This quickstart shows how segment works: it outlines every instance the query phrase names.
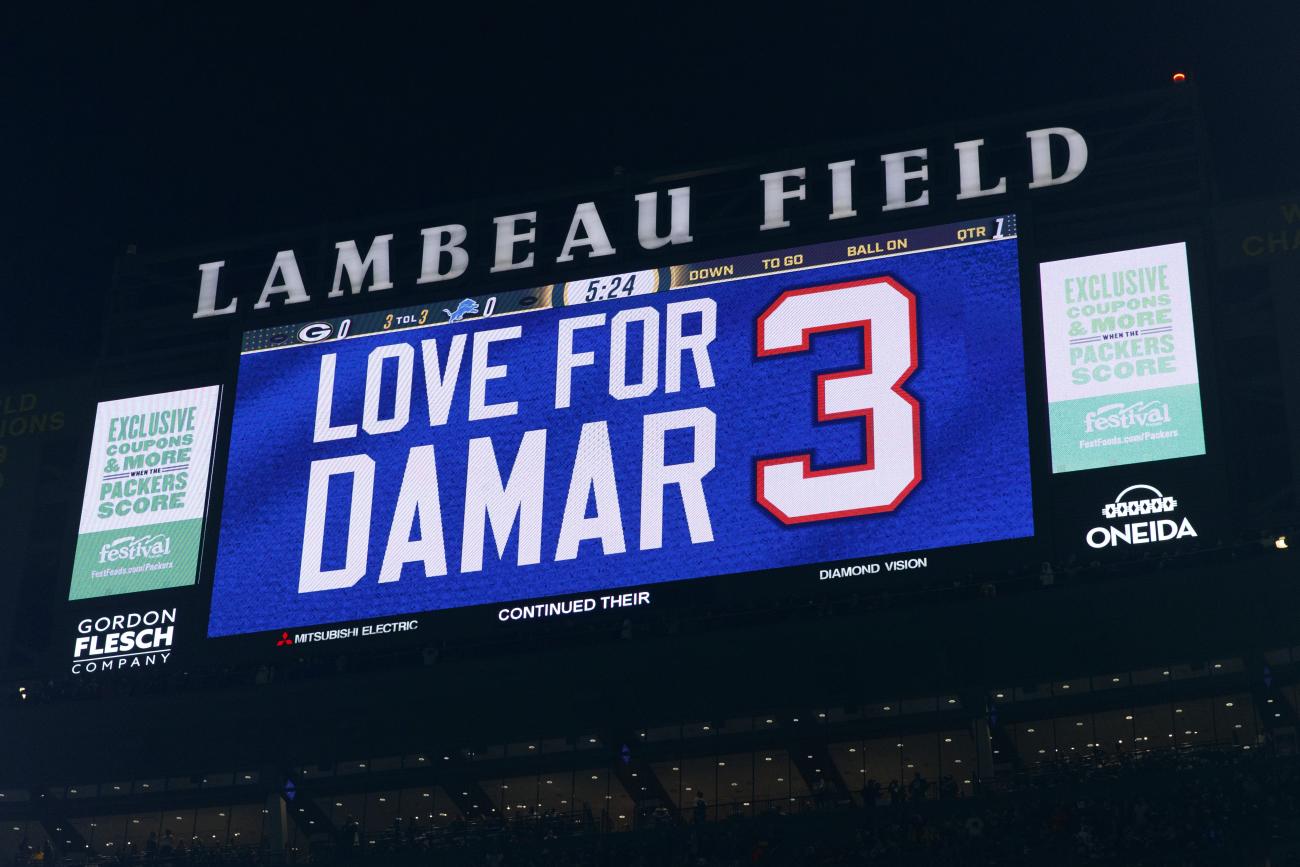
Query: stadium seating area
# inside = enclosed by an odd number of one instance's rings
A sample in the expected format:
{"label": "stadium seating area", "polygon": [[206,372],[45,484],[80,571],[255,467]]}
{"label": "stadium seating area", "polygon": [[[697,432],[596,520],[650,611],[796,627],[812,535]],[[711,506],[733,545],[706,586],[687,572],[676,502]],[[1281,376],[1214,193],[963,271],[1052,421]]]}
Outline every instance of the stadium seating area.
{"label": "stadium seating area", "polygon": [[111,857],[90,854],[59,860],[52,851],[20,847],[13,864],[222,864],[413,865],[557,867],[563,865],[722,867],[726,865],[1075,865],[1094,864],[1269,867],[1300,863],[1300,760],[1264,749],[1155,750],[1118,759],[1095,757],[1016,776],[972,797],[908,802],[906,797],[864,806],[810,799],[791,805],[776,805],[753,816],[702,821],[665,814],[630,833],[603,833],[600,820],[531,815],[506,822],[491,819],[438,829],[397,828],[370,841],[343,829],[338,840],[274,859],[255,849],[151,842],[144,852]]}

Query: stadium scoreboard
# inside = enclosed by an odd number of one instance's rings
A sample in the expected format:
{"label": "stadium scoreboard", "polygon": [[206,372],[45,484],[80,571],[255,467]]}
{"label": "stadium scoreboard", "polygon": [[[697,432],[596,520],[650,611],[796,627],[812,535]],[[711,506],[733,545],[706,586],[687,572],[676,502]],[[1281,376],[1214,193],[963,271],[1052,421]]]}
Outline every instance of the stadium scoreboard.
{"label": "stadium scoreboard", "polygon": [[[404,260],[391,232],[334,244],[329,260],[304,269],[293,249],[275,252],[255,300],[237,283],[253,272],[216,259],[198,264],[198,296],[185,319],[229,335],[206,372],[117,386],[97,405],[65,606],[75,675],[167,664],[173,653],[263,655],[281,647],[372,639],[436,641],[443,636],[574,617],[933,584],[1049,559],[1126,557],[1196,541],[1213,520],[1200,489],[1216,464],[1204,403],[1207,375],[1198,226],[1172,211],[1154,231],[1087,215],[1067,221],[1074,186],[1093,215],[1088,165],[1112,151],[1059,124],[1020,134],[1027,162],[1019,177],[995,158],[1012,150],[973,139],[950,144],[955,170],[930,177],[925,149],[882,154],[883,196],[867,234],[849,230],[865,206],[853,160],[829,160],[820,193],[806,169],[758,172],[754,233],[689,254],[700,228],[688,186],[635,196],[638,255],[626,254],[593,201],[566,210],[556,262],[583,266],[548,283],[530,282],[542,222],[534,211],[494,217],[490,264],[476,284],[465,224],[426,226]],[[823,209],[821,222],[776,243],[811,203]]]}

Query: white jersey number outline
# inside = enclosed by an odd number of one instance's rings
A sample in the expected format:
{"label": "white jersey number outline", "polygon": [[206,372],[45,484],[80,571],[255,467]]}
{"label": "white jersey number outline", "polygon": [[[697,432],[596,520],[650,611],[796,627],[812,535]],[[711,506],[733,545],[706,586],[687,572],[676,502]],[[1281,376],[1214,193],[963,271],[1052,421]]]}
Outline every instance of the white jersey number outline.
{"label": "white jersey number outline", "polygon": [[918,366],[915,295],[890,277],[880,276],[867,280],[784,291],[757,319],[757,357],[809,351],[811,334],[855,328],[862,330],[863,366],[856,369],[817,375],[817,419],[822,422],[861,416],[865,427],[865,461],[854,465],[814,471],[809,453],[757,460],[756,496],[758,503],[787,525],[894,511],[921,480],[920,416],[918,401],[901,387]]}

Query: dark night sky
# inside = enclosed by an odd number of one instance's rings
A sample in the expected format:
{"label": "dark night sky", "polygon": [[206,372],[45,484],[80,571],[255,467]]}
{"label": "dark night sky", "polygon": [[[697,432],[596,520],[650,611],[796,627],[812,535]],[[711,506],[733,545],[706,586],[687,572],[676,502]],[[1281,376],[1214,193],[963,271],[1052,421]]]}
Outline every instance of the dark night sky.
{"label": "dark night sky", "polygon": [[694,4],[676,12],[666,5],[608,4],[596,17],[548,3],[521,14],[506,4],[477,4],[475,14],[452,14],[444,4],[306,4],[286,12],[261,3],[240,14],[215,7],[113,4],[28,12],[11,3],[1,19],[7,185],[3,230],[0,381],[77,367],[93,348],[100,301],[110,284],[114,257],[132,242],[144,252],[539,188],[608,175],[616,165],[633,170],[673,169],[782,147],[1168,85],[1171,71],[1186,70],[1202,92],[1221,195],[1229,197],[1300,188],[1300,63],[1293,43],[1300,17],[1290,2],[1258,4],[1131,3],[1067,15],[1060,4],[969,4],[949,18],[915,4],[898,4],[898,12],[819,13],[808,3],[761,15],[749,4]]}

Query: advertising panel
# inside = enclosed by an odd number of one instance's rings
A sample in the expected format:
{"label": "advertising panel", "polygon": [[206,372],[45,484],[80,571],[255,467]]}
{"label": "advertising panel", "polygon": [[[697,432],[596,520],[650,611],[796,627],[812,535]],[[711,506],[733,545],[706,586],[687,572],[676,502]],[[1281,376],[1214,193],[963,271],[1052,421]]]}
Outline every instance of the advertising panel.
{"label": "advertising panel", "polygon": [[120,671],[148,670],[164,666],[171,660],[176,642],[178,609],[174,605],[85,616],[78,620],[71,643],[71,661],[67,663],[67,671],[73,675],[98,675]]}
{"label": "advertising panel", "polygon": [[85,599],[190,585],[196,581],[207,505],[212,449],[220,401],[219,385],[99,403],[97,410],[68,600]]}
{"label": "advertising panel", "polygon": [[208,634],[217,636],[653,585],[669,582],[1028,537],[1034,533],[1015,218],[1001,218],[583,281],[356,318],[247,332],[240,361]]}
{"label": "advertising panel", "polygon": [[1042,263],[1040,268],[1053,472],[1058,473],[1200,455],[1205,449],[1186,245],[1177,243]]}

